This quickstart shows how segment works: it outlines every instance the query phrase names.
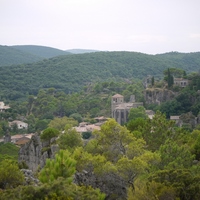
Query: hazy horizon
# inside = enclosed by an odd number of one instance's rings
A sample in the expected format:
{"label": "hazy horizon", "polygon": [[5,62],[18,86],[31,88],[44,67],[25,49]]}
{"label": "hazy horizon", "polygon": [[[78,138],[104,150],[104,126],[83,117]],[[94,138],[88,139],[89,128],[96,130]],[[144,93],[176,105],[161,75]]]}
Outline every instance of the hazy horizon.
{"label": "hazy horizon", "polygon": [[60,0],[56,1],[50,0],[36,0],[32,1],[22,0],[0,0],[0,24],[1,28],[0,37],[0,44],[8,46],[17,45],[34,45],[45,46],[55,48],[62,50],[79,49],[84,49],[104,51],[124,51],[139,52],[149,54],[159,54],[173,51],[183,53],[196,52],[200,52],[200,14],[199,10],[200,4],[200,0],[170,0],[166,1],[146,0],[66,0]]}

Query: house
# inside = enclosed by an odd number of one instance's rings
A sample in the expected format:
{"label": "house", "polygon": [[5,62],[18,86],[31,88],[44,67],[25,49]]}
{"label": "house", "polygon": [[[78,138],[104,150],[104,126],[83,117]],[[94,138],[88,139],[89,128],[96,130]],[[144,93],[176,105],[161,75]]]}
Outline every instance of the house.
{"label": "house", "polygon": [[29,138],[25,136],[24,136],[20,138],[15,142],[16,145],[20,145],[20,146],[25,144],[30,141],[30,138]]}
{"label": "house", "polygon": [[143,106],[143,102],[136,102],[135,99],[135,95],[131,95],[130,100],[128,103],[124,102],[124,98],[123,96],[119,94],[115,94],[111,99],[111,112],[112,118],[113,118],[121,125],[122,125],[128,121],[128,115],[130,111],[131,108],[136,108],[140,106]]}
{"label": "house", "polygon": [[145,112],[149,119],[153,119],[153,118],[155,114],[155,112],[151,110],[145,110]]}
{"label": "house", "polygon": [[21,134],[13,135],[11,136],[8,132],[4,137],[4,143],[10,142],[15,144],[20,145],[27,143],[29,140],[30,142],[30,140],[34,134]]}
{"label": "house", "polygon": [[11,127],[16,124],[18,129],[27,129],[28,128],[28,124],[24,122],[17,120],[13,120],[15,121],[9,122],[9,126]]}
{"label": "house", "polygon": [[4,112],[6,110],[10,108],[10,107],[5,105],[5,103],[1,101],[0,104],[0,112]]}
{"label": "house", "polygon": [[174,85],[182,87],[185,87],[189,84],[188,79],[180,78],[174,78]]}
{"label": "house", "polygon": [[100,126],[105,123],[105,122],[109,119],[103,116],[99,117],[93,118],[98,122],[94,124],[97,126]]}
{"label": "house", "polygon": [[83,123],[80,123],[78,127],[73,127],[76,131],[80,133],[89,132],[93,132],[95,130],[100,130],[100,126],[94,125],[96,124],[91,124],[85,123],[81,122]]}
{"label": "house", "polygon": [[183,122],[182,121],[180,118],[180,116],[170,116],[170,120],[176,121],[175,122],[175,124],[180,127],[182,127]]}

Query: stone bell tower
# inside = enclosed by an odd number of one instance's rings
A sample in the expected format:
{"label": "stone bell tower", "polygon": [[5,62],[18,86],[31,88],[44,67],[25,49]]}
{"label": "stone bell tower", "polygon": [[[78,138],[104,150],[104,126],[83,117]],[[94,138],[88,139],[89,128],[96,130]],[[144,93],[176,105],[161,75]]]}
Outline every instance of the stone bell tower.
{"label": "stone bell tower", "polygon": [[113,112],[118,105],[119,107],[119,105],[124,103],[124,96],[123,96],[119,94],[114,94],[116,95],[112,96],[111,103],[111,113],[112,119],[114,117],[114,113]]}

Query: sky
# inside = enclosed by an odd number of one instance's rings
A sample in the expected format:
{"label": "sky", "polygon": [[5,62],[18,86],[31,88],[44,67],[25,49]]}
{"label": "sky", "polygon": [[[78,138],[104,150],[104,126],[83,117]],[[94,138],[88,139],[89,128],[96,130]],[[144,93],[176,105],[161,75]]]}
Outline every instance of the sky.
{"label": "sky", "polygon": [[157,54],[174,51],[183,52],[200,52],[200,0],[0,0],[0,45],[39,45],[57,48],[62,50],[75,49],[89,49],[105,51],[131,51],[152,54]]}

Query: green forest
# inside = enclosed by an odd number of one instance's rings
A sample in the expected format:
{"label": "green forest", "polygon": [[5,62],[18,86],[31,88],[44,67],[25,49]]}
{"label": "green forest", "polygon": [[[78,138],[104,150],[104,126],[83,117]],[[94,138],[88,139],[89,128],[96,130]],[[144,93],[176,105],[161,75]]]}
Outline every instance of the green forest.
{"label": "green forest", "polygon": [[[53,200],[76,199],[91,200],[95,199],[104,200],[196,200],[200,199],[200,77],[199,68],[200,62],[199,53],[184,54],[175,52],[157,55],[152,55],[130,52],[97,52],[91,53],[59,56],[33,63],[0,67],[0,100],[11,107],[0,113],[0,135],[2,139],[8,133],[12,135],[30,133],[34,133],[39,136],[41,143],[47,144],[42,150],[42,154],[49,154],[52,147],[57,145],[58,149],[53,159],[47,159],[44,167],[33,173],[34,179],[28,181],[22,170],[29,168],[25,162],[19,162],[18,153],[21,147],[10,143],[0,143],[0,199],[5,200],[11,199],[16,200]],[[131,95],[135,95],[137,102],[143,102],[144,106],[130,109],[127,123],[121,125],[111,118],[111,97],[117,93],[123,95],[127,103]],[[92,132],[78,133],[73,127],[84,121],[94,125],[97,121],[94,117],[105,116],[107,120],[100,129]],[[150,96],[156,91],[167,91],[174,94],[169,100],[154,104],[147,103],[144,94],[145,90]],[[16,126],[9,127],[9,121],[22,120],[28,124],[28,129],[19,130]],[[175,84],[175,77],[184,79],[188,81],[188,85],[181,87]],[[169,119],[171,115],[179,116],[182,121],[181,127]],[[145,110],[152,110],[156,113],[152,119],[148,118]],[[148,84],[144,85],[147,76],[151,78]],[[37,143],[32,136],[30,142]]]}
{"label": "green forest", "polygon": [[36,63],[25,64],[14,66],[10,66],[0,67],[0,100],[15,100],[25,98],[29,95],[36,95],[40,89],[53,88],[57,90],[65,92],[67,94],[81,91],[83,87],[93,83],[108,81],[126,81],[134,79],[142,79],[149,75],[154,76],[156,80],[158,79],[162,79],[164,70],[168,68],[179,68],[185,70],[187,73],[196,72],[200,69],[200,53],[171,53],[156,55],[150,55],[132,52],[94,52],[96,53],[76,54],[68,55],[50,58]]}

